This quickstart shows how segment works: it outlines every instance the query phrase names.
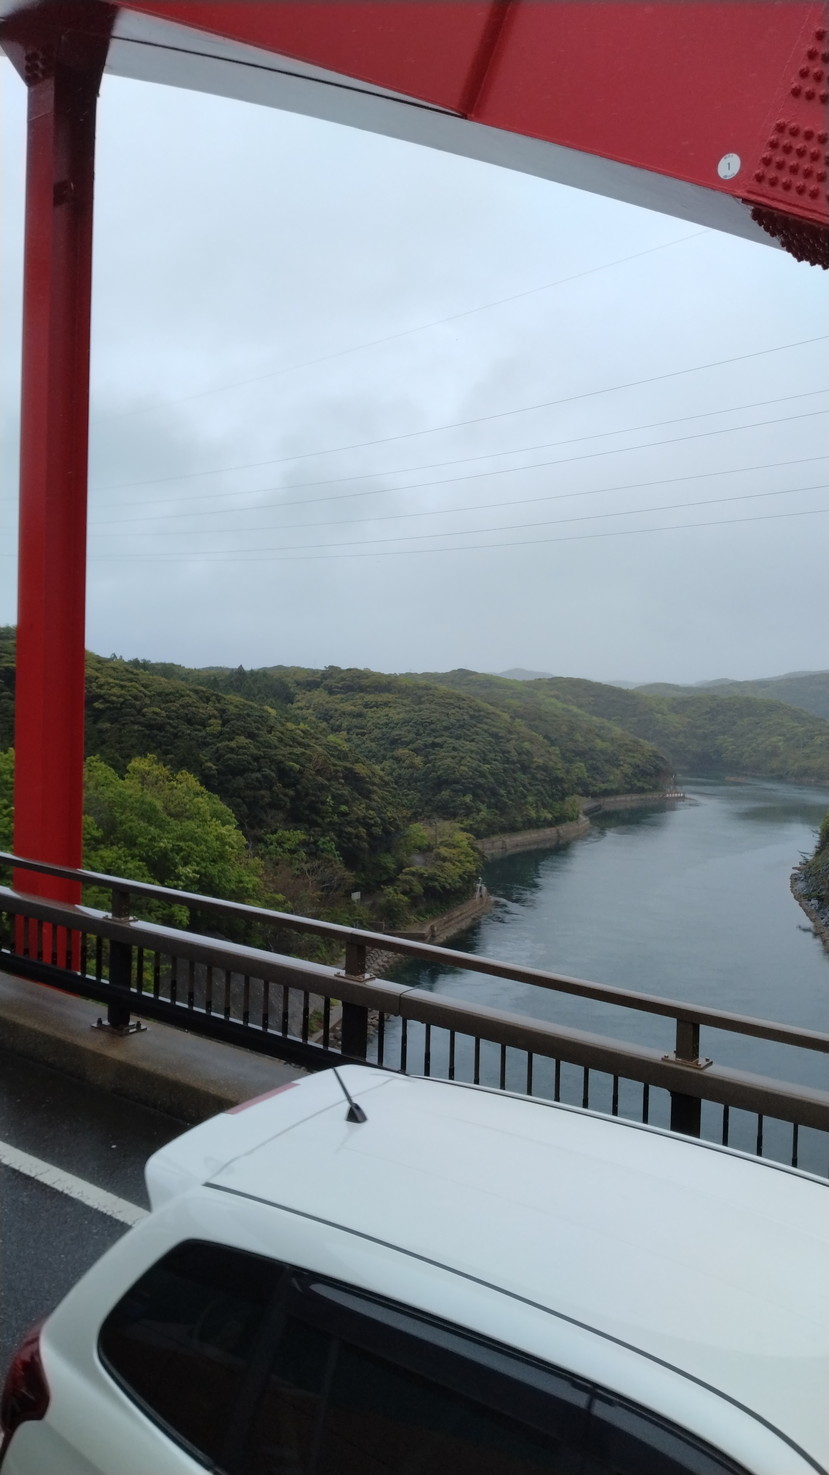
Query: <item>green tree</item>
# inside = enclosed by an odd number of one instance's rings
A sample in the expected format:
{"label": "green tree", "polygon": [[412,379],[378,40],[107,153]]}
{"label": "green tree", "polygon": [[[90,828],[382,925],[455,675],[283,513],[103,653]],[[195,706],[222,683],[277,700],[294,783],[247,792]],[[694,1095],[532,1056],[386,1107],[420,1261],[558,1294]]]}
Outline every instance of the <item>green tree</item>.
{"label": "green tree", "polygon": [[[174,773],[152,756],[132,759],[123,778],[98,757],[86,759],[85,775],[84,856],[87,868],[181,890],[253,904],[281,904],[284,898],[266,898],[260,863],[249,856],[247,843],[230,810],[187,772]],[[188,912],[157,903],[151,909],[155,920],[168,920],[184,925]]]}

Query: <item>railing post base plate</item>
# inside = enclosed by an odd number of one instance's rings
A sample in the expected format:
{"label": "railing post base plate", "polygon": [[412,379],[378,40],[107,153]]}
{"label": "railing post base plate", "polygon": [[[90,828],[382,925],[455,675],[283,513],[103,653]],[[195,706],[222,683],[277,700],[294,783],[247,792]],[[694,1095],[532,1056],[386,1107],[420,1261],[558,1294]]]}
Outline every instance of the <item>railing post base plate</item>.
{"label": "railing post base plate", "polygon": [[123,1026],[114,1025],[99,1017],[96,1023],[91,1026],[92,1029],[103,1031],[121,1037],[146,1031],[148,1027],[137,1019]]}

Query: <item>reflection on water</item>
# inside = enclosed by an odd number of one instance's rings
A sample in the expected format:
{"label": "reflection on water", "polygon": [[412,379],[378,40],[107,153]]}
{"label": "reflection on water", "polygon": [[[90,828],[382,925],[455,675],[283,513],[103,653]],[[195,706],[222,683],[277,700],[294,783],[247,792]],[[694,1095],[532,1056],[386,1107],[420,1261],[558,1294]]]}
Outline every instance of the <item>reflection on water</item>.
{"label": "reflection on water", "polygon": [[[448,946],[531,967],[826,1031],[829,1027],[829,958],[789,891],[789,875],[804,853],[810,851],[828,799],[823,791],[762,782],[740,783],[685,779],[689,803],[613,812],[595,817],[591,834],[556,850],[519,853],[489,862],[484,875],[497,901],[494,911]],[[672,1023],[659,1017],[458,970],[405,964],[393,976],[405,984],[670,1051],[673,1047]],[[828,1089],[827,1056],[705,1029],[701,1049],[720,1063]],[[439,1042],[431,1064],[435,1073],[446,1073]],[[510,1065],[518,1074],[510,1083],[523,1090],[522,1065]]]}

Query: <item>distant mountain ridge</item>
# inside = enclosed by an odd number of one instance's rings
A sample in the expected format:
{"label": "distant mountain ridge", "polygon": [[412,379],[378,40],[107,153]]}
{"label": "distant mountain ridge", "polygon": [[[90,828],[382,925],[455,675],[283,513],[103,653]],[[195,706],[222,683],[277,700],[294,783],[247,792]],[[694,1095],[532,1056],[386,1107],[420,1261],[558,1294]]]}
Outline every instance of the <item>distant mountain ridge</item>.
{"label": "distant mountain ridge", "polygon": [[829,754],[829,727],[824,719],[782,701],[730,692],[681,690],[655,694],[639,690],[629,690],[575,678],[553,678],[530,686],[592,716],[601,718],[650,743],[668,756],[675,770],[682,773],[766,777],[792,782],[826,783]]}
{"label": "distant mountain ridge", "polygon": [[829,671],[787,673],[781,676],[742,681],[725,678],[699,683],[691,686],[665,683],[638,685],[633,689],[648,695],[661,696],[698,696],[703,693],[719,696],[735,696],[775,700],[829,721]]}
{"label": "distant mountain ridge", "polygon": [[[623,680],[593,684],[613,687],[627,691],[636,691],[653,696],[696,696],[706,693],[714,695],[750,697],[775,700],[829,721],[829,670],[811,670],[786,673],[782,675],[748,680],[738,680],[731,678],[717,678],[689,684],[664,682],[640,683]],[[581,678],[558,678],[552,673],[517,667],[494,674],[503,679],[524,682]]]}

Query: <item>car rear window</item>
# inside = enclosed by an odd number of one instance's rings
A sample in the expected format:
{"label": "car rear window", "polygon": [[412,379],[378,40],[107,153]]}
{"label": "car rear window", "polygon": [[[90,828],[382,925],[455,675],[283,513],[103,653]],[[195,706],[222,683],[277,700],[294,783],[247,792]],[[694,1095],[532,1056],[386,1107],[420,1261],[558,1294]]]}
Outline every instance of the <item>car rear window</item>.
{"label": "car rear window", "polygon": [[190,1241],[177,1247],[143,1276],[105,1319],[99,1338],[99,1353],[108,1370],[153,1419],[163,1424],[180,1441],[211,1462],[219,1462],[248,1369],[272,1303],[281,1268],[274,1262],[221,1246]]}
{"label": "car rear window", "polygon": [[101,1360],[123,1389],[176,1441],[221,1475],[546,1475],[745,1475],[741,1468],[696,1437],[582,1379],[452,1325],[360,1290],[228,1247],[191,1241],[176,1247],[138,1281],[105,1320],[98,1340]]}

